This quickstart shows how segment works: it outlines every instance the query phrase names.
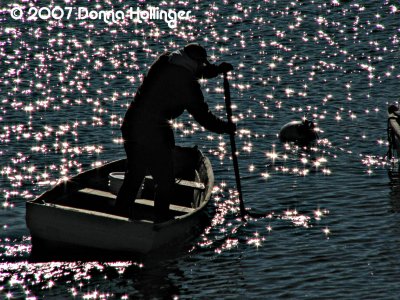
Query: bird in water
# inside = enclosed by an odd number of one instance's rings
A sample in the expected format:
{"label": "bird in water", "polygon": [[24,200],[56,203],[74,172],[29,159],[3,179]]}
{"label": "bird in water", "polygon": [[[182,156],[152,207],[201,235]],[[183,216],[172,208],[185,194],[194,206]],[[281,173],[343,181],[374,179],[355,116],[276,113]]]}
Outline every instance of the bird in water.
{"label": "bird in water", "polygon": [[315,126],[313,122],[306,119],[301,121],[292,121],[284,125],[280,130],[279,134],[279,138],[281,142],[293,142],[299,145],[307,145],[313,142],[318,139],[318,135]]}

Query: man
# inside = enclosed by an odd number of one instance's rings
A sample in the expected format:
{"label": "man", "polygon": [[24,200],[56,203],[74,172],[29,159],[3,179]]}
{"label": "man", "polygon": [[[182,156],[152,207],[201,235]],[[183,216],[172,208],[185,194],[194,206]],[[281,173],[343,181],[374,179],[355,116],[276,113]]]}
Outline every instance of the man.
{"label": "man", "polygon": [[392,160],[393,154],[392,150],[396,150],[397,157],[399,158],[400,156],[400,125],[399,108],[397,104],[393,104],[388,107],[388,119],[387,128],[388,136],[389,148],[388,152],[387,157]]}
{"label": "man", "polygon": [[173,150],[175,145],[174,136],[169,121],[181,115],[186,109],[194,118],[198,122],[208,130],[218,133],[234,133],[236,129],[235,125],[221,120],[211,113],[205,101],[198,82],[198,78],[212,78],[222,73],[230,71],[234,68],[229,63],[223,63],[218,66],[210,64],[207,59],[206,49],[197,44],[189,44],[181,50],[161,55],[153,64],[144,79],[126,113],[121,127],[128,164],[124,181],[117,197],[116,208],[116,213],[121,215],[132,216],[130,211],[147,169],[152,176],[156,185],[155,206],[155,219],[157,223],[169,219],[169,206],[174,184]]}

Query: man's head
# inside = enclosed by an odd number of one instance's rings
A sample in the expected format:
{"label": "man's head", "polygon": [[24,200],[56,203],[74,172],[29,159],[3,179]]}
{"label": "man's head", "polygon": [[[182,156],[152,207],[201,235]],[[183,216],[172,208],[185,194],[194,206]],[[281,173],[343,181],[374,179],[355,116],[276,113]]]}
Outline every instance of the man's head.
{"label": "man's head", "polygon": [[196,43],[190,43],[184,47],[184,52],[193,60],[197,63],[197,68],[195,76],[199,78],[203,77],[205,72],[207,68],[211,66],[211,65],[207,58],[207,53],[205,49],[205,48]]}
{"label": "man's head", "polygon": [[191,43],[184,47],[183,51],[186,57],[188,57],[191,62],[195,63],[196,67],[194,74],[195,78],[203,78],[207,79],[216,77],[220,74],[229,72],[229,71],[233,70],[233,66],[231,64],[224,62],[218,65],[212,64],[208,61],[207,57],[207,53],[205,48],[196,43]]}
{"label": "man's head", "polygon": [[207,53],[204,47],[203,47],[196,43],[190,43],[184,47],[184,51],[189,57],[197,62],[202,63],[209,64],[209,63],[207,59]]}
{"label": "man's head", "polygon": [[400,109],[399,108],[396,104],[391,104],[388,108],[388,113],[391,114],[396,112]]}

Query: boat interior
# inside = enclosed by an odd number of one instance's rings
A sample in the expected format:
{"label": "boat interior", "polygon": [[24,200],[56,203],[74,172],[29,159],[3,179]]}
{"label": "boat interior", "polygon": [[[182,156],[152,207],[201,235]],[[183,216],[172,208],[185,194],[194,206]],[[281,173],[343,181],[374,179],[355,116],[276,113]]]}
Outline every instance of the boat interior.
{"label": "boat interior", "polygon": [[[82,173],[58,185],[35,200],[48,205],[69,207],[110,214],[114,214],[114,205],[119,187],[122,183],[126,160],[119,160]],[[204,158],[201,153],[197,148],[179,148],[175,154],[175,168],[176,178],[173,197],[170,203],[170,212],[173,216],[178,217],[192,212],[201,205],[204,200],[208,183],[207,170],[203,162]],[[154,215],[154,205],[155,185],[152,177],[149,173],[144,179],[141,187],[136,197],[132,197],[132,209],[133,215],[129,215],[130,218],[153,221]],[[111,176],[116,173],[118,176]]]}

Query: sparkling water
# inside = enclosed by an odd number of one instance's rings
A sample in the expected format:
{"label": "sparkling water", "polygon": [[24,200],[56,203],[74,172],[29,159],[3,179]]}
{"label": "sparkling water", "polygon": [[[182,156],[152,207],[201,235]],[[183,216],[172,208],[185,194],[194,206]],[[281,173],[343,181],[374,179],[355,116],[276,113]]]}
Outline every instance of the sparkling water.
{"label": "sparkling water", "polygon": [[[395,168],[384,157],[387,151],[386,107],[399,99],[399,51],[400,5],[397,1],[233,1],[89,1],[43,1],[25,0],[17,3],[23,7],[21,18],[10,13],[15,1],[0,1],[0,298],[19,299],[275,299],[396,299],[400,292],[398,281],[400,277],[400,184]],[[211,160],[216,178],[212,202],[214,213],[210,226],[186,250],[163,257],[142,257],[132,260],[96,261],[64,260],[32,261],[30,236],[25,224],[25,202],[39,195],[61,180],[88,169],[125,156],[119,128],[125,112],[146,71],[159,54],[181,48],[189,42],[199,42],[207,48],[211,62],[231,62],[235,69],[229,76],[234,115],[238,130],[236,138],[245,206],[255,212],[264,212],[268,217],[241,222],[228,136],[207,132],[187,114],[172,122],[177,144],[186,146],[197,145]],[[108,21],[100,18],[78,19],[74,14],[46,18],[46,10],[42,10],[42,17],[28,19],[30,6],[53,8],[57,5],[62,9],[82,7],[95,12],[135,9],[146,10],[152,5],[161,10],[190,11],[191,18],[179,20],[175,29],[162,19],[149,19],[138,22],[127,18]],[[318,128],[320,140],[315,145],[305,148],[279,142],[277,136],[283,124],[304,118],[312,120]],[[222,77],[201,81],[203,93],[213,113],[225,119]]]}

